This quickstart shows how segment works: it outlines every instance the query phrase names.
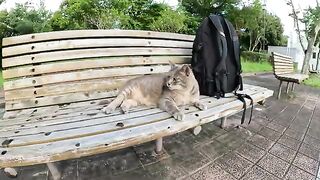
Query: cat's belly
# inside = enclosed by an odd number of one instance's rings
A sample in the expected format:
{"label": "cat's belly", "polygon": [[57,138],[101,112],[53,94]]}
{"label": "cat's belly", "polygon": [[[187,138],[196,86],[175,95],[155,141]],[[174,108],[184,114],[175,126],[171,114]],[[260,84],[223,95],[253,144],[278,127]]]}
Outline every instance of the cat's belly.
{"label": "cat's belly", "polygon": [[136,92],[132,94],[132,99],[133,99],[138,102],[139,105],[150,106],[156,106],[159,100],[159,97],[154,95],[152,96],[147,94],[147,95],[144,94],[140,91],[136,91]]}

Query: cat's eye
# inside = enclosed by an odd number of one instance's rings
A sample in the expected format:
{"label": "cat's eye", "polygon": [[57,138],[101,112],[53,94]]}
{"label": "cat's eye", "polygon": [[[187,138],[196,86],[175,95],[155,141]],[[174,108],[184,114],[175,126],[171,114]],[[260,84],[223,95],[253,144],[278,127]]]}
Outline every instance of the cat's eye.
{"label": "cat's eye", "polygon": [[173,78],[173,81],[176,82],[178,80],[175,78]]}

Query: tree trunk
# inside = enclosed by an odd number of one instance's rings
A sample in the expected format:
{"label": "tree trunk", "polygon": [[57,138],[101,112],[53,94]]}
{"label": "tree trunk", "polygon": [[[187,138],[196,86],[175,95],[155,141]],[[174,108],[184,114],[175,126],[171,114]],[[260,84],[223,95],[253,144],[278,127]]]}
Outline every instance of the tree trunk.
{"label": "tree trunk", "polygon": [[305,54],[303,64],[301,73],[306,74],[308,74],[309,66],[310,62],[309,64],[313,51],[313,46],[315,45],[316,39],[320,29],[320,24],[317,24],[315,28],[313,29],[311,35],[312,33],[312,37],[309,38],[308,43],[307,50]]}
{"label": "tree trunk", "polygon": [[[320,57],[320,48],[319,50],[317,58],[316,69],[316,71],[319,71],[320,69],[319,70]],[[318,45],[318,47],[319,47],[319,46]]]}

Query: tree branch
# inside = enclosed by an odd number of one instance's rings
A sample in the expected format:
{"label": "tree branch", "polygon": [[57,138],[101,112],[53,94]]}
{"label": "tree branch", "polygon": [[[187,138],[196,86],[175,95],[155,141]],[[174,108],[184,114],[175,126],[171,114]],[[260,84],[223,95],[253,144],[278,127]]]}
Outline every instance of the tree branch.
{"label": "tree branch", "polygon": [[301,33],[301,29],[300,29],[298,16],[292,0],[287,1],[289,2],[288,5],[290,5],[292,9],[292,14],[294,21],[295,24],[297,28],[297,31],[300,44],[304,52],[306,50],[305,46],[304,46]]}

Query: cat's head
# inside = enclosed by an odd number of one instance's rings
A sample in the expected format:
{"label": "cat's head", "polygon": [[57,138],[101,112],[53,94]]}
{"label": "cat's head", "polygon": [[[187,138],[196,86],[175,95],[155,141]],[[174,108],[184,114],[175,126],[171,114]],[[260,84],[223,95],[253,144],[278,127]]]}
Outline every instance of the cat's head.
{"label": "cat's head", "polygon": [[166,80],[166,81],[165,85],[171,90],[182,90],[187,88],[190,83],[191,79],[193,76],[191,68],[189,65],[185,65],[181,66],[172,65],[171,72],[173,72],[169,74]]}

